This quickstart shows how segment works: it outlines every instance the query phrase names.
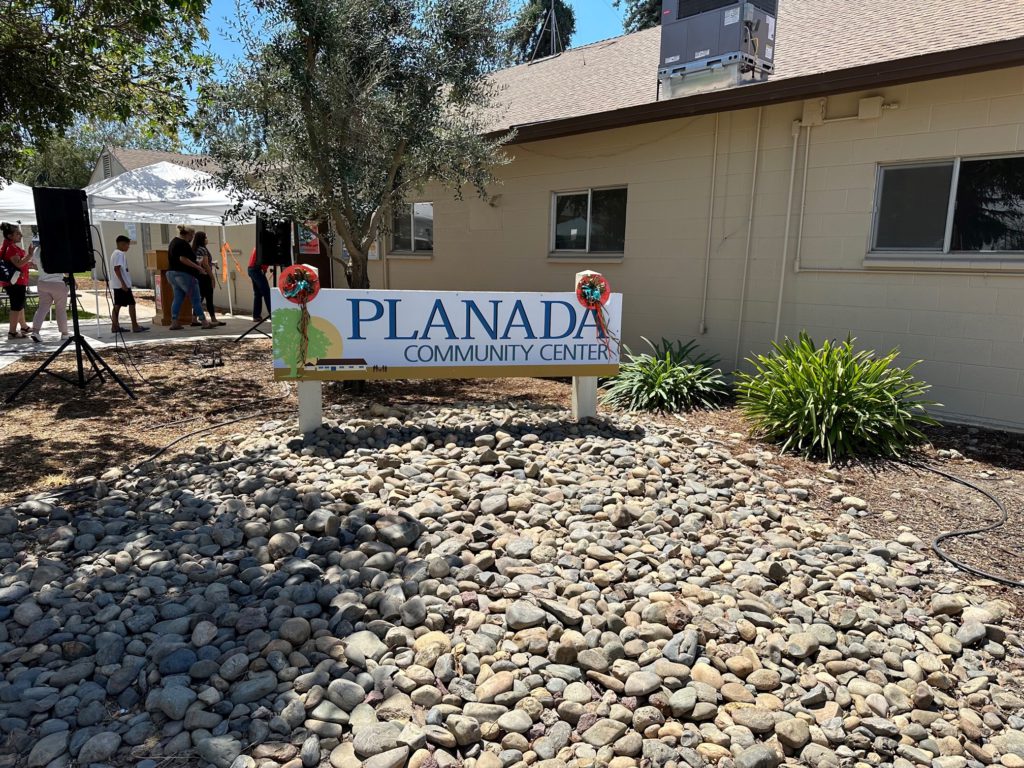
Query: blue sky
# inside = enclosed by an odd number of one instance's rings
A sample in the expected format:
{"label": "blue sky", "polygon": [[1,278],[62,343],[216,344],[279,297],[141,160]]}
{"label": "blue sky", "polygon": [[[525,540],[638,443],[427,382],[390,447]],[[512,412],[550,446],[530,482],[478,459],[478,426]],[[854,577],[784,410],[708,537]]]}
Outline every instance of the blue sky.
{"label": "blue sky", "polygon": [[[568,0],[576,14],[576,31],[571,44],[577,46],[622,34],[622,22],[623,12],[614,8],[611,0]],[[236,0],[212,0],[207,16],[212,52],[226,61],[235,58],[240,52],[239,46],[230,40],[228,20],[235,16]]]}

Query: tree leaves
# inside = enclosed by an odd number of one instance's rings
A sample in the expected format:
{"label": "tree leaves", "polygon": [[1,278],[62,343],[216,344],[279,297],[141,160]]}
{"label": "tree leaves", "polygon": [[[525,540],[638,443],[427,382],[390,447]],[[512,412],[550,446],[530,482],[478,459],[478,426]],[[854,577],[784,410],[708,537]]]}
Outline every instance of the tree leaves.
{"label": "tree leaves", "polygon": [[660,25],[662,12],[662,0],[613,0],[613,5],[617,8],[626,5],[626,16],[624,22],[624,28],[627,33],[635,32]]}
{"label": "tree leaves", "polygon": [[209,84],[202,92],[203,137],[219,179],[279,216],[295,220],[327,220],[351,257],[350,286],[368,288],[367,255],[380,233],[388,229],[391,210],[420,192],[426,183],[435,182],[458,193],[470,184],[483,196],[492,179],[491,168],[505,161],[499,150],[505,138],[487,137],[486,109],[491,108],[495,90],[485,75],[501,55],[500,25],[504,16],[504,3],[497,0],[259,0],[263,23],[245,32],[246,56],[223,82]]}
{"label": "tree leaves", "polygon": [[206,39],[203,17],[207,3],[203,0],[61,0],[45,3],[28,0],[6,0],[0,32],[0,71],[4,71],[4,83],[0,93],[0,177],[12,178],[27,149],[38,149],[43,142],[60,136],[81,116],[102,120],[128,121],[129,117],[174,136],[187,113],[185,90],[208,74],[211,61],[197,50],[197,44]]}
{"label": "tree leaves", "polygon": [[44,139],[38,147],[24,150],[17,178],[25,184],[79,188],[88,184],[97,159],[105,148],[109,146],[153,150],[176,151],[181,148],[177,137],[149,130],[139,121],[133,119],[126,122],[108,121],[95,121],[79,117],[64,135]]}
{"label": "tree leaves", "polygon": [[[508,32],[508,61],[513,64],[522,63],[552,55],[550,28],[545,29],[543,25],[546,15],[550,13],[551,0],[526,0],[519,9]],[[559,51],[569,48],[576,28],[575,11],[565,0],[555,0],[555,13],[557,21],[557,32]]]}

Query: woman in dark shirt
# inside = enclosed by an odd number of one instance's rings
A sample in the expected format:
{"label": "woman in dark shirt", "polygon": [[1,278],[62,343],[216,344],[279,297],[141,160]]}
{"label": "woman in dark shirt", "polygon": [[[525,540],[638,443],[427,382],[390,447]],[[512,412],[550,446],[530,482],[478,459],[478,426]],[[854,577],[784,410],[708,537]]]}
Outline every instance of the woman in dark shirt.
{"label": "woman in dark shirt", "polygon": [[189,297],[194,314],[199,318],[203,328],[213,328],[212,324],[206,320],[202,307],[202,301],[199,290],[198,278],[202,273],[191,244],[195,233],[194,229],[184,226],[178,226],[179,235],[172,239],[168,246],[168,268],[166,275],[174,290],[171,312],[171,321],[170,330],[181,330],[185,327],[179,322],[178,315],[184,302],[185,296]]}
{"label": "woman in dark shirt", "polygon": [[216,316],[216,311],[214,303],[214,290],[215,276],[211,253],[208,248],[208,240],[205,232],[201,231],[195,234],[192,244],[197,261],[202,273],[198,278],[199,290],[204,302],[212,324],[218,326],[227,325],[223,321],[219,321]]}

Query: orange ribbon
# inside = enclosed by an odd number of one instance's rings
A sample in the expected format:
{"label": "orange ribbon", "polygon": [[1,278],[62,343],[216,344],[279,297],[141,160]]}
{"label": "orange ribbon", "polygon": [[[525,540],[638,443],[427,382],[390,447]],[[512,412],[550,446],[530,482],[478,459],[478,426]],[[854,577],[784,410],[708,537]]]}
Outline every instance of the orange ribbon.
{"label": "orange ribbon", "polygon": [[222,245],[221,250],[222,266],[221,264],[222,277],[222,281],[226,281],[228,270],[228,256],[230,256],[235,268],[240,274],[244,274],[239,261],[229,243],[226,240]]}

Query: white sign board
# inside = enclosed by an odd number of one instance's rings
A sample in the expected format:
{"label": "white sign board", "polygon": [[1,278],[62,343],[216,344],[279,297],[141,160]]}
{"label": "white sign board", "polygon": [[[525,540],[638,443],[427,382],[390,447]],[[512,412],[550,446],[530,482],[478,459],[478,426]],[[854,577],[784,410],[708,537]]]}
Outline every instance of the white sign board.
{"label": "white sign board", "polygon": [[490,378],[512,376],[612,376],[618,372],[621,331],[621,294],[610,294],[601,313],[583,307],[574,293],[455,292],[351,290],[323,289],[307,304],[308,318],[303,322],[301,307],[285,298],[278,289],[272,292],[272,316],[275,377],[281,379]]}

